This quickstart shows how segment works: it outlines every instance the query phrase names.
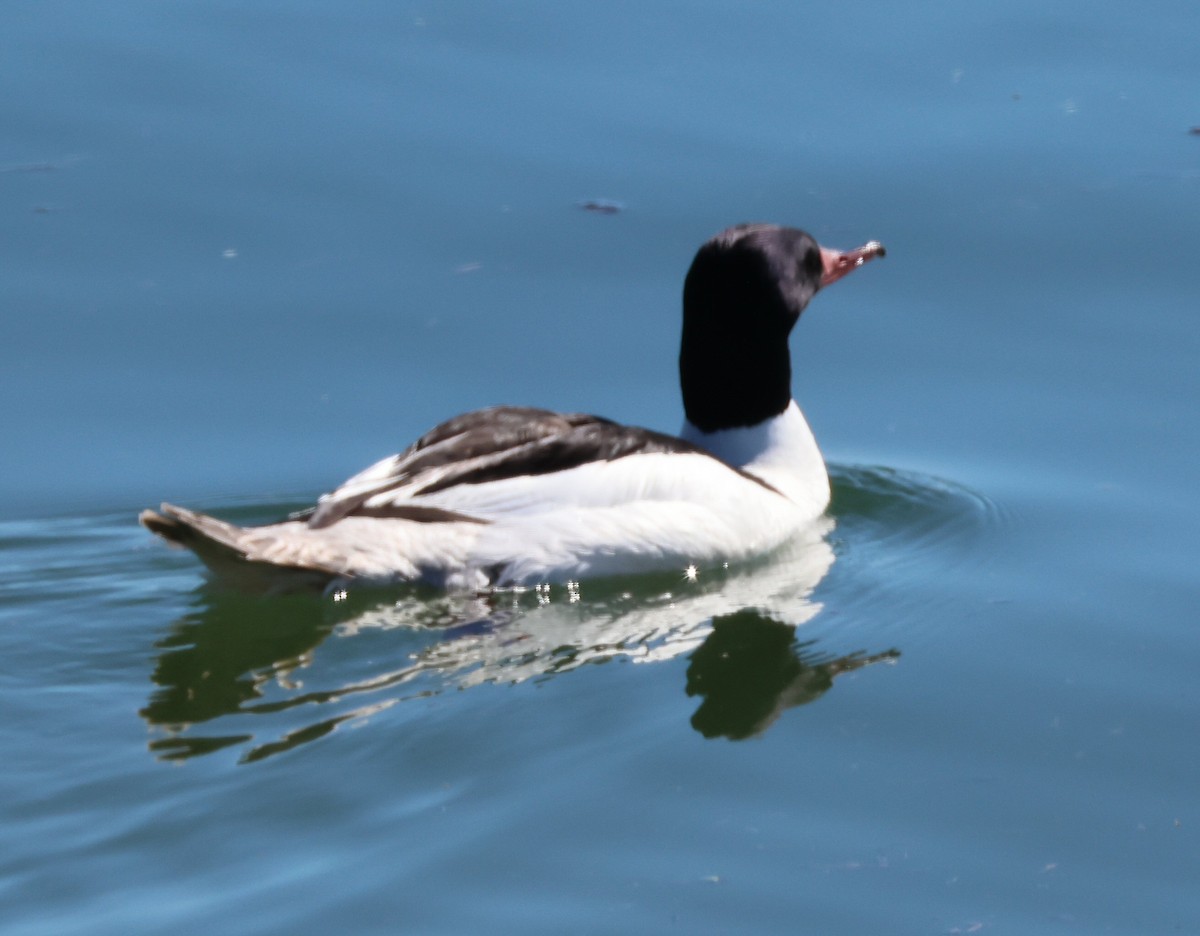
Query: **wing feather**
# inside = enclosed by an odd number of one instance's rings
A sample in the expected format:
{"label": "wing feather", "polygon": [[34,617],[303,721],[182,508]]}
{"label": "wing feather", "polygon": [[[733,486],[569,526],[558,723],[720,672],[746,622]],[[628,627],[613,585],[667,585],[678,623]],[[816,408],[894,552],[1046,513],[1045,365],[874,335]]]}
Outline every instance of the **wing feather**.
{"label": "wing feather", "polygon": [[326,527],[349,515],[374,514],[384,505],[396,506],[424,496],[438,502],[436,495],[462,485],[470,485],[566,470],[596,461],[611,461],[628,455],[666,452],[708,454],[679,438],[585,414],[562,414],[535,408],[503,406],[471,412],[439,424],[403,452],[377,462],[322,498],[306,522],[312,528]]}

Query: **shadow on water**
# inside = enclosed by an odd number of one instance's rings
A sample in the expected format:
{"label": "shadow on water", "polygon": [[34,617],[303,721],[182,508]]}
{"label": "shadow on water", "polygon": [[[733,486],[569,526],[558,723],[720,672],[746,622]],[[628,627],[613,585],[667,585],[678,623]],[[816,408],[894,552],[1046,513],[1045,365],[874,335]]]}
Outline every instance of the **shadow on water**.
{"label": "shadow on water", "polygon": [[899,650],[840,652],[832,649],[845,634],[800,642],[796,629],[823,612],[813,593],[832,567],[883,546],[910,554],[928,540],[942,542],[980,525],[980,499],[935,480],[878,469],[836,469],[833,521],[782,552],[749,568],[705,570],[698,575],[671,574],[484,595],[446,595],[411,589],[265,598],[241,595],[206,586],[196,591],[194,610],[178,620],[158,642],[152,694],[140,714],[160,732],[149,747],[159,758],[175,760],[240,746],[244,763],[256,761],[321,738],[345,722],[363,718],[404,701],[485,683],[517,683],[558,675],[588,664],[620,659],[640,664],[688,656],[685,692],[701,700],[690,722],[706,738],[742,739],[765,731],[786,710],[820,698],[840,674],[900,658]]}

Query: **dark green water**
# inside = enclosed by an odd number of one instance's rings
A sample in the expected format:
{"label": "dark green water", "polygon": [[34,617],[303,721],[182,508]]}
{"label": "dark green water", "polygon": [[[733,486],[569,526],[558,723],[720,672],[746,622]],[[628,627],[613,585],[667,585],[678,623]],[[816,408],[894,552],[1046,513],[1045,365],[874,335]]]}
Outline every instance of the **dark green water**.
{"label": "dark green water", "polygon": [[[0,472],[0,932],[9,933],[1129,933],[1200,933],[1200,798],[1196,462],[1200,461],[1197,210],[1200,194],[1199,13],[1188,4],[800,7],[790,4],[327,4],[17,3],[0,33],[0,241],[4,246],[0,396],[7,442]],[[275,518],[456,412],[501,401],[587,411],[671,431],[681,420],[674,369],[681,277],[698,243],[743,219],[800,224],[832,246],[884,240],[890,256],[815,301],[793,340],[796,394],[835,470],[828,535],[758,567],[690,582],[680,575],[479,599],[396,592],[266,600],[213,590],[188,555],[166,550],[134,524],[137,509],[167,499],[249,521]],[[599,198],[622,206],[609,215],[580,207]]]}

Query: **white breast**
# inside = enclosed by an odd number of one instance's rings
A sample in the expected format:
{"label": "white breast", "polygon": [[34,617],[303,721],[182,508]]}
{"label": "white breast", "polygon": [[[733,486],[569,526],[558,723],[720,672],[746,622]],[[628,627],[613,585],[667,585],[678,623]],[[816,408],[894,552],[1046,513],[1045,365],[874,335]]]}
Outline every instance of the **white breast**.
{"label": "white breast", "polygon": [[752,427],[721,430],[706,434],[687,421],[680,434],[682,438],[710,452],[723,461],[761,478],[785,495],[808,519],[814,519],[824,511],[830,500],[830,486],[824,461],[807,421],[796,403],[792,401],[782,414]]}

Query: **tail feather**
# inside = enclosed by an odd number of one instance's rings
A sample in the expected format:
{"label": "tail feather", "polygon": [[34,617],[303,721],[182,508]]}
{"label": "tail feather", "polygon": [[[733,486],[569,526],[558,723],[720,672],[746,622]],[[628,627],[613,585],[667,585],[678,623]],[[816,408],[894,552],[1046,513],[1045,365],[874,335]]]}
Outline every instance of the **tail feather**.
{"label": "tail feather", "polygon": [[233,525],[209,516],[164,502],[160,508],[161,514],[149,509],[139,514],[139,520],[144,527],[171,542],[195,549],[215,549],[229,558],[246,558],[246,552],[238,546],[240,529]]}
{"label": "tail feather", "polygon": [[303,587],[322,587],[341,574],[337,570],[310,563],[267,561],[255,557],[254,543],[248,541],[249,531],[213,517],[164,502],[159,511],[145,510],[139,515],[139,521],[144,527],[171,543],[188,548],[214,573],[222,578],[234,580],[241,586],[257,584],[274,591]]}

